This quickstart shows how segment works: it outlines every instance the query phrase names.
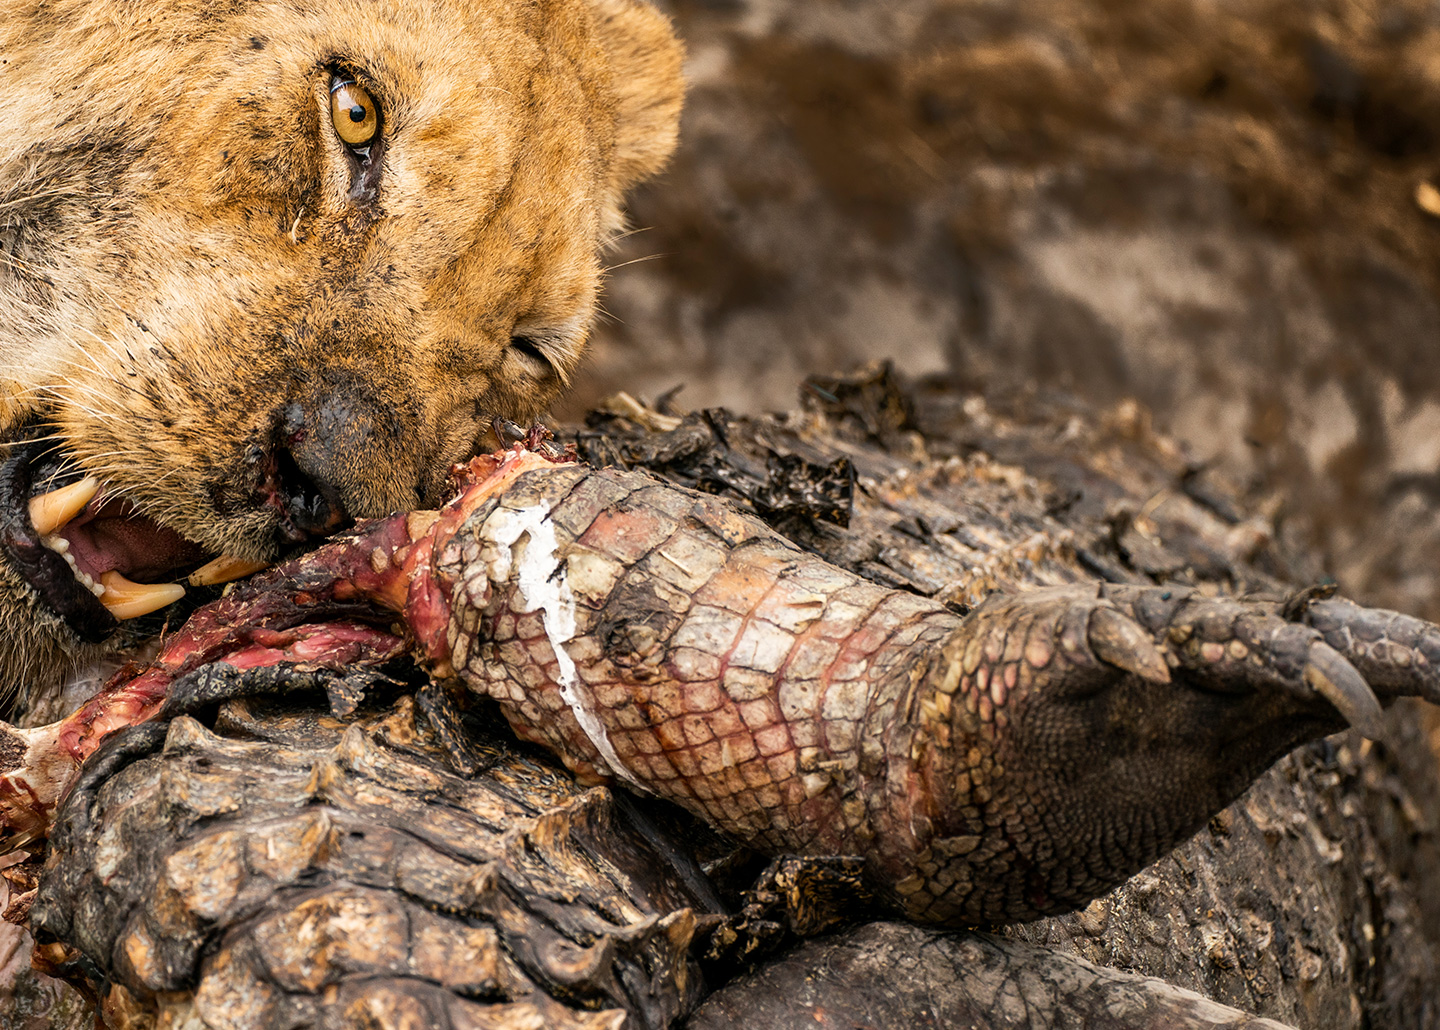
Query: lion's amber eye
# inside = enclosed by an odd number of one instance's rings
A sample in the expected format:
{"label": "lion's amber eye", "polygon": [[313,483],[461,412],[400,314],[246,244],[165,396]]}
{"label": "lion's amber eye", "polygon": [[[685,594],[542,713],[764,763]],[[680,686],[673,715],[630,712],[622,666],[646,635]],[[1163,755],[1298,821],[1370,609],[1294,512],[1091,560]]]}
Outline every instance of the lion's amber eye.
{"label": "lion's amber eye", "polygon": [[374,102],[368,92],[354,82],[336,79],[330,89],[332,121],[340,139],[351,146],[360,147],[370,143],[375,137],[378,126],[378,113]]}

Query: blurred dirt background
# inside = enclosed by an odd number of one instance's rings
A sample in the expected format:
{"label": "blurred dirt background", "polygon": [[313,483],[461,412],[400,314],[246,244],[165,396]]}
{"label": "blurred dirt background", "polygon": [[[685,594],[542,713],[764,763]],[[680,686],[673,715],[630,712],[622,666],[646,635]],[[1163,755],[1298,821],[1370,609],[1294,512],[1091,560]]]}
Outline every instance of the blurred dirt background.
{"label": "blurred dirt background", "polygon": [[1063,390],[1103,407],[1134,397],[1153,410],[1156,422],[1237,481],[1295,542],[1318,546],[1346,590],[1377,603],[1440,616],[1440,305],[1440,66],[1440,5],[1413,0],[665,0],[689,48],[690,95],[677,160],[632,203],[635,232],[618,246],[591,368],[565,415],[618,388],[655,396],[682,382],[681,406],[728,405],[745,412],[792,406],[801,375],[889,356],[902,372],[998,393]]}

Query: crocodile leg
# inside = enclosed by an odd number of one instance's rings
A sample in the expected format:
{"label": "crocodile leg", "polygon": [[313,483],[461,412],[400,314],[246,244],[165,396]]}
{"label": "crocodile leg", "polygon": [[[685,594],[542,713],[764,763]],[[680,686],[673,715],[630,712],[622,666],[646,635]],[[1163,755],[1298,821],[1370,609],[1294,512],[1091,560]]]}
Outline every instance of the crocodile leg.
{"label": "crocodile leg", "polygon": [[964,618],[921,597],[885,589],[830,566],[711,498],[685,493],[632,473],[553,467],[521,476],[436,547],[432,563],[451,618],[439,658],[475,690],[496,699],[519,735],[555,750],[581,778],[612,780],[668,798],[770,854],[862,857],[875,892],[909,918],[945,924],[1003,922],[1067,910],[1111,888],[1192,834],[1284,752],[1351,723],[1378,733],[1380,704],[1349,657],[1365,668],[1386,700],[1407,692],[1436,696],[1424,655],[1440,641],[1440,628],[1334,601],[1289,607],[1282,601],[1208,598],[1187,589],[1085,585],[998,596]]}

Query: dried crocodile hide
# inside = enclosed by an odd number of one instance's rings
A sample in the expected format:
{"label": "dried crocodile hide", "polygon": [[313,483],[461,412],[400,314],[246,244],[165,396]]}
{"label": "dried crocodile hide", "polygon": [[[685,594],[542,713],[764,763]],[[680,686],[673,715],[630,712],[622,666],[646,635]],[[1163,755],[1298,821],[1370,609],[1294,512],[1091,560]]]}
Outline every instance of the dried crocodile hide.
{"label": "dried crocodile hide", "polygon": [[[50,864],[31,920],[38,932],[72,942],[85,956],[73,970],[102,985],[104,1010],[113,1026],[323,1027],[384,1026],[582,1030],[666,1027],[687,1010],[703,989],[688,950],[698,919],[712,903],[699,872],[625,812],[605,788],[584,789],[552,766],[509,750],[491,752],[489,769],[467,779],[451,772],[438,745],[406,696],[393,709],[344,722],[305,707],[255,701],[224,704],[213,732],[189,717],[143,727],[96,757],[53,833]],[[283,680],[293,691],[316,676],[270,668],[243,675]],[[235,680],[237,672],[210,665],[201,675]]]}

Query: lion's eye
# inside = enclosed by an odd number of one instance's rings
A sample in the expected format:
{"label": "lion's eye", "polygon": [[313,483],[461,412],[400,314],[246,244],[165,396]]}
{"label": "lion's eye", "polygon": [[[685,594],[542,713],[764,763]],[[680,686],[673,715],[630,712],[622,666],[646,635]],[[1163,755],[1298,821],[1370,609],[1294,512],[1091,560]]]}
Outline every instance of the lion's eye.
{"label": "lion's eye", "polygon": [[332,122],[341,140],[353,147],[362,147],[372,142],[377,132],[379,119],[376,105],[366,90],[354,82],[337,77],[333,81],[330,89]]}

